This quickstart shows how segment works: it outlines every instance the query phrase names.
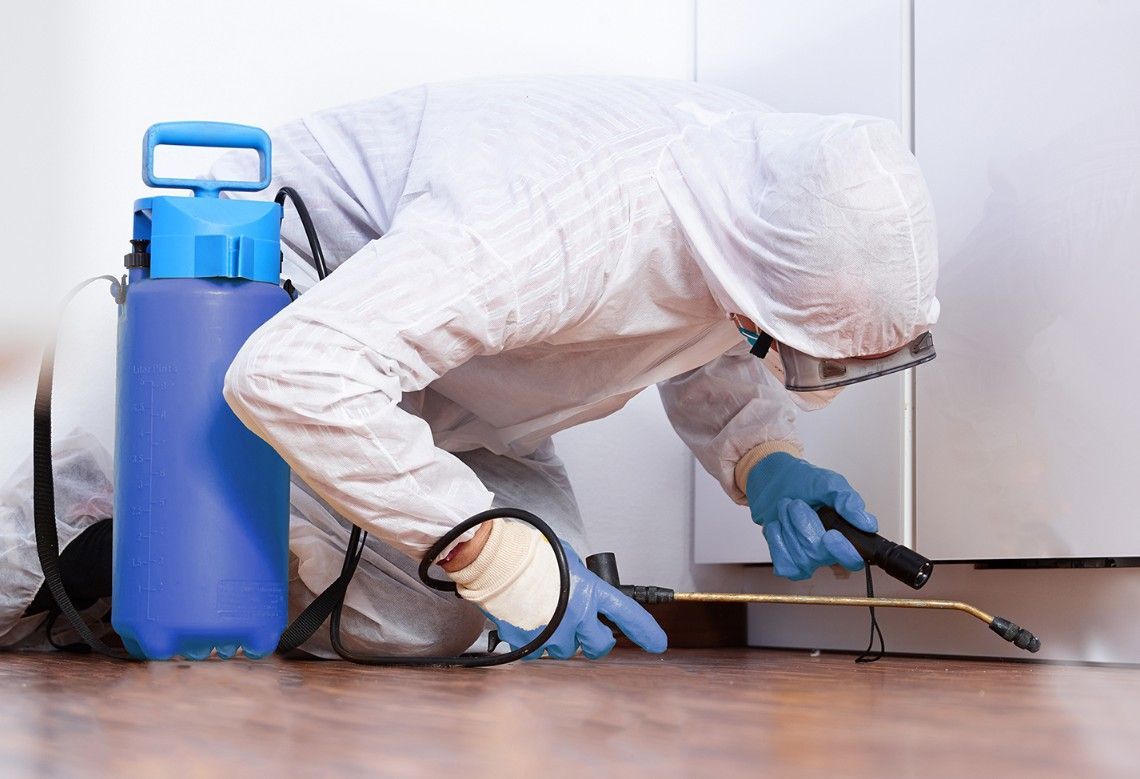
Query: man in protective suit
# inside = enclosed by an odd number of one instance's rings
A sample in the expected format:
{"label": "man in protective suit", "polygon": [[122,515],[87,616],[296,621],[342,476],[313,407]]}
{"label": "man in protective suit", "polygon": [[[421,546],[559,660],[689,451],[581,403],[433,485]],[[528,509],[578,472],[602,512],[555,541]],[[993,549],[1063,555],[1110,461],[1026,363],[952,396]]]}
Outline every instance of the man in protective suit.
{"label": "man in protective suit", "polygon": [[[274,132],[274,187],[294,186],[308,203],[332,273],[317,285],[304,232],[293,215],[284,222],[285,273],[304,294],[251,336],[226,374],[225,397],[239,419],[276,449],[293,469],[290,606],[295,615],[339,575],[349,522],[370,534],[341,621],[346,645],[363,652],[449,654],[468,648],[490,619],[506,642],[521,647],[546,625],[559,595],[558,571],[550,545],[529,525],[499,518],[470,531],[439,560],[463,599],[428,590],[415,575],[416,562],[438,537],[467,517],[498,505],[526,509],[547,520],[565,544],[571,564],[571,602],[561,627],[544,646],[546,655],[601,657],[615,644],[604,615],[647,651],[664,651],[666,637],[646,611],[587,572],[574,550],[584,549],[584,530],[569,481],[551,443],[552,434],[614,412],[645,388],[656,384],[672,426],[703,466],[762,526],[778,573],[798,580],[824,565],[862,566],[859,555],[837,531],[825,532],[814,509],[830,505],[855,527],[874,532],[878,523],[843,476],[809,464],[794,433],[795,407],[819,409],[845,385],[902,369],[934,356],[928,330],[938,316],[935,225],[930,198],[916,162],[891,122],[871,117],[783,114],[739,93],[684,82],[598,78],[514,78],[424,86],[310,116]],[[257,177],[248,157],[229,154],[211,174],[229,180]],[[327,635],[319,631],[303,648],[331,656]]]}

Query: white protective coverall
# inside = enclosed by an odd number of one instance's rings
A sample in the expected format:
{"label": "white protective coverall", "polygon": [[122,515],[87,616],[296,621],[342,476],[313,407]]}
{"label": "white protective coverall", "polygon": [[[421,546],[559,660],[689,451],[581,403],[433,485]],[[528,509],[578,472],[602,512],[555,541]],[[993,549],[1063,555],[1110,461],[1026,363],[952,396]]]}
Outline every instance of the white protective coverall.
{"label": "white protective coverall", "polygon": [[[750,353],[728,313],[744,314],[774,338],[818,357],[873,356],[900,347],[935,323],[937,266],[932,207],[917,164],[891,122],[870,117],[783,114],[737,92],[666,80],[582,77],[498,79],[423,86],[309,116],[274,132],[273,185],[298,188],[311,210],[332,274],[316,286],[304,233],[290,208],[283,226],[286,275],[307,292],[252,335],[229,370],[224,393],[238,417],[282,454],[294,471],[291,610],[295,614],[339,573],[349,521],[369,531],[369,544],[348,596],[344,629],[349,645],[373,651],[453,652],[467,647],[484,623],[474,606],[427,590],[416,579],[414,559],[454,524],[495,504],[525,508],[545,518],[563,538],[585,555],[582,525],[568,480],[550,442],[554,433],[612,413],[653,384],[677,433],[734,500],[745,502],[732,472],[755,449],[799,451],[789,394]],[[210,173],[217,179],[256,179],[254,164],[243,155],[228,155]],[[305,648],[328,654],[323,630]]]}
{"label": "white protective coverall", "polygon": [[[934,222],[928,194],[916,162],[890,122],[867,117],[782,114],[735,92],[681,82],[596,78],[520,78],[425,86],[308,117],[275,133],[274,183],[296,186],[307,200],[335,271],[259,330],[242,349],[227,375],[226,397],[243,422],[273,445],[331,509],[397,550],[415,558],[455,523],[500,501],[544,515],[569,542],[581,549],[581,526],[567,479],[549,443],[553,433],[615,412],[640,391],[656,383],[674,429],[737,502],[745,500],[732,478],[738,460],[757,446],[795,440],[789,395],[748,351],[727,313],[743,313],[778,340],[821,358],[872,355],[895,349],[929,328],[937,316]],[[343,534],[318,555],[294,528],[300,579],[313,593],[326,587],[338,571]],[[392,601],[375,581],[374,603],[351,603],[378,624],[390,622]],[[212,173],[219,178],[251,177],[247,157],[226,158]],[[288,246],[307,256],[307,243],[295,217],[283,229]],[[363,592],[372,573],[364,565],[357,577]]]}

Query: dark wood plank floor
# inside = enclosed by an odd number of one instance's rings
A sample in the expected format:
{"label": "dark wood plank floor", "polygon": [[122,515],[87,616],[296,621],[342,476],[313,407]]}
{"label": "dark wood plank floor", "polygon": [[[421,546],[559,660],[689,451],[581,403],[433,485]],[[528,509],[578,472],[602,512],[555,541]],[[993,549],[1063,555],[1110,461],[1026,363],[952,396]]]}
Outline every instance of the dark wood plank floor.
{"label": "dark wood plank floor", "polygon": [[246,776],[420,776],[443,770],[458,776],[611,776],[816,776],[1140,776],[1140,669],[893,658],[857,666],[849,656],[751,650],[672,650],[662,658],[622,650],[602,663],[549,661],[484,670],[369,668],[329,662],[249,661],[129,664],[90,657],[0,654],[0,776],[105,775],[121,777],[216,776],[239,770]]}

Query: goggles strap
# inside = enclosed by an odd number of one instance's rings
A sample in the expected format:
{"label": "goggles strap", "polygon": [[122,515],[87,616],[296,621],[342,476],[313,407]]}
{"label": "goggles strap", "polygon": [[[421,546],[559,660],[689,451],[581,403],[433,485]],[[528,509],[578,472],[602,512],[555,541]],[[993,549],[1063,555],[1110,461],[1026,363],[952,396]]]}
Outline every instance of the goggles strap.
{"label": "goggles strap", "polygon": [[759,331],[755,342],[749,352],[756,357],[762,359],[766,356],[774,340],[772,336],[763,331]]}

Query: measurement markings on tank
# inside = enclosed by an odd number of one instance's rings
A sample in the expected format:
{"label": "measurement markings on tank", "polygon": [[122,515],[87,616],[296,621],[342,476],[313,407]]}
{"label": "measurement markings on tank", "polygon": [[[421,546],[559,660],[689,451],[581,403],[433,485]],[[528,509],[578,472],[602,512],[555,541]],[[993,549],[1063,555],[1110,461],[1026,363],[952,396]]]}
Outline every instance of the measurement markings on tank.
{"label": "measurement markings on tank", "polygon": [[147,619],[153,619],[151,612],[153,587],[152,580],[154,563],[153,554],[153,516],[153,477],[154,455],[154,421],[155,381],[149,381],[150,389],[149,417],[147,470],[148,474],[147,527]]}
{"label": "measurement markings on tank", "polygon": [[136,514],[146,513],[145,533],[146,545],[145,559],[139,562],[147,566],[146,593],[146,618],[152,620],[152,594],[163,590],[163,583],[160,575],[156,585],[154,568],[163,562],[163,558],[155,556],[154,546],[156,535],[164,535],[162,526],[155,524],[154,507],[165,505],[165,498],[155,499],[155,480],[165,478],[165,468],[156,468],[155,451],[159,441],[156,435],[156,424],[166,418],[166,411],[157,409],[158,394],[173,387],[172,381],[157,381],[152,378],[141,378],[158,373],[172,373],[177,372],[170,366],[136,366],[133,372],[140,375],[140,383],[149,386],[149,401],[135,406],[136,411],[147,411],[149,427],[139,434],[147,439],[146,455],[134,455],[129,459],[138,469],[139,477],[136,483],[137,489],[147,489],[147,498],[144,507],[132,506],[132,512]]}

